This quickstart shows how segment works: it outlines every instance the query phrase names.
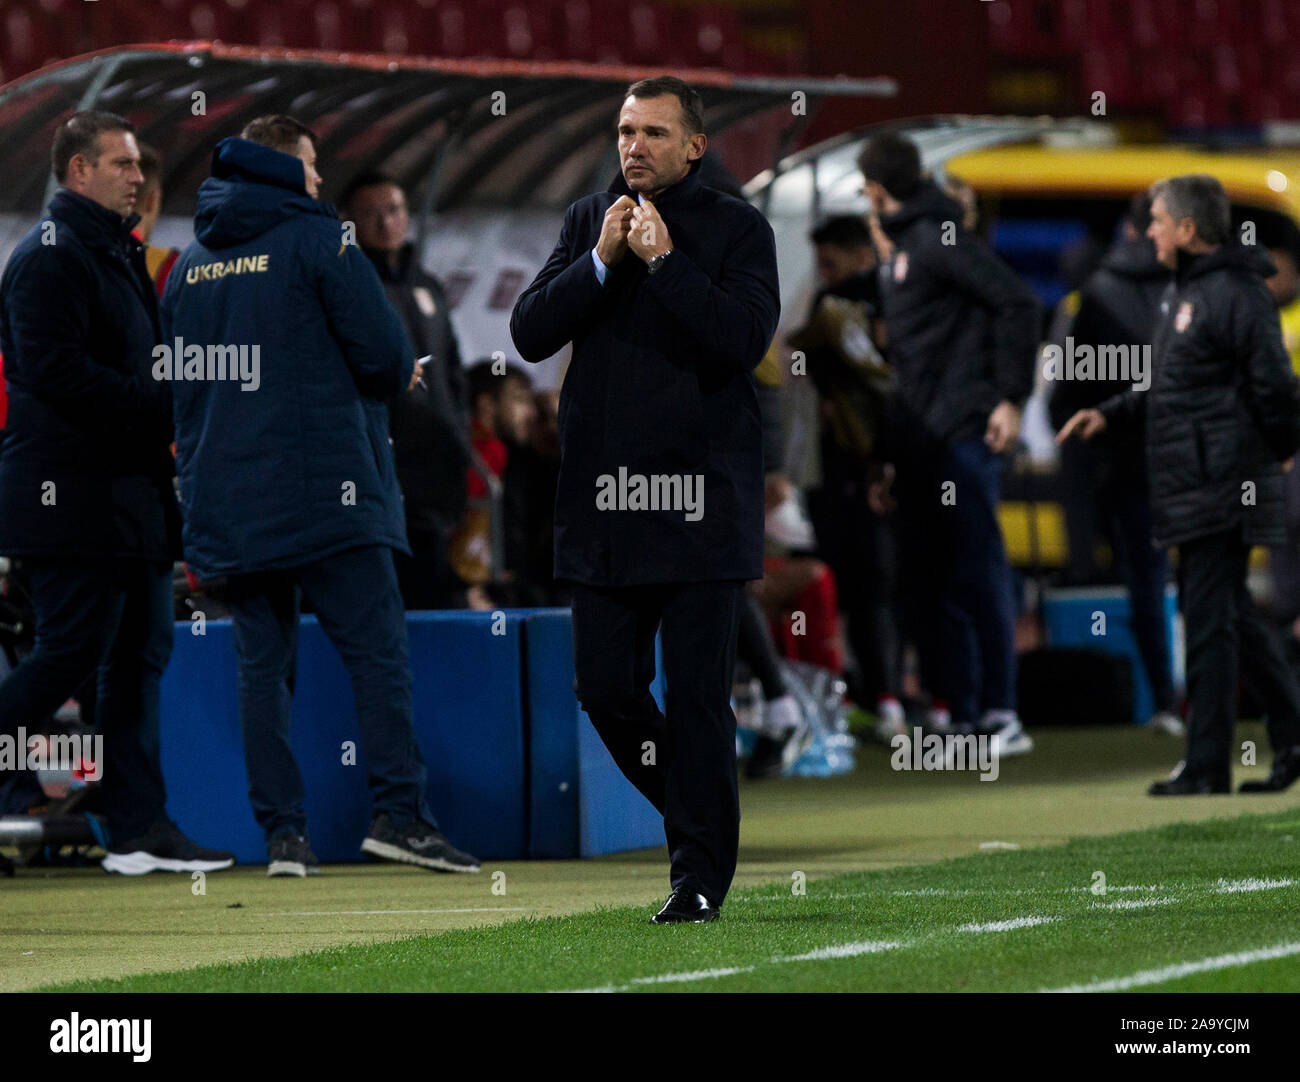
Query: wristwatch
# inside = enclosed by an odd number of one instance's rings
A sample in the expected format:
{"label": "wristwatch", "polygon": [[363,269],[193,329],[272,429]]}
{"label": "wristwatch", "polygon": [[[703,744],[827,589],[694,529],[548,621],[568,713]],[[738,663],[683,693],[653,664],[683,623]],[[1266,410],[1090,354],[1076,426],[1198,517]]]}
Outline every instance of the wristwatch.
{"label": "wristwatch", "polygon": [[647,262],[647,272],[652,275],[658,271],[658,270],[672,253],[676,249],[669,249],[668,251],[653,257]]}

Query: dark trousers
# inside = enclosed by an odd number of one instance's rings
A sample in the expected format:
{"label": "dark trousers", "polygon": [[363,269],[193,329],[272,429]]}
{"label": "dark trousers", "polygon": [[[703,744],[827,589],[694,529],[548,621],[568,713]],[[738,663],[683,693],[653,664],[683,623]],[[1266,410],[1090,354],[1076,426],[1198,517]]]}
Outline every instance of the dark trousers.
{"label": "dark trousers", "polygon": [[[25,560],[35,616],[36,647],[0,686],[0,734],[15,736],[18,728],[39,725],[98,670],[96,728],[103,737],[102,789],[108,829],[115,844],[135,839],[165,815],[166,794],[160,763],[160,681],[171,654],[173,625],[171,567],[140,561]],[[11,794],[24,790],[36,801],[42,795],[34,774],[10,779]]]}
{"label": "dark trousers", "polygon": [[1275,751],[1300,747],[1300,692],[1294,672],[1286,662],[1279,639],[1256,610],[1246,584],[1250,548],[1237,529],[1187,541],[1179,546],[1179,583],[1185,624],[1188,697],[1187,772],[1199,774],[1230,774],[1237,709],[1238,677],[1247,681],[1267,713],[1268,734]]}
{"label": "dark trousers", "polygon": [[929,690],[948,700],[954,724],[974,725],[983,710],[1016,708],[1015,603],[1010,569],[1007,562],[997,513],[1003,464],[1002,456],[992,454],[978,437],[945,446],[916,447],[898,458],[898,496],[904,567],[905,610],[921,662],[921,675]]}
{"label": "dark trousers", "polygon": [[439,533],[427,531],[413,531],[408,527],[408,541],[413,553],[409,556],[393,550],[393,559],[404,607],[410,611],[442,609],[457,607],[457,592],[463,590],[449,564],[447,539]]}
{"label": "dark trousers", "polygon": [[[599,588],[574,584],[572,603],[577,696],[609,752],[624,774],[663,816],[671,864],[670,885],[699,893],[718,906],[724,901],[734,875],[738,852],[740,815],[736,763],[736,721],[730,701],[743,584],[734,581]],[[665,709],[661,712],[648,689],[655,675],[655,631],[660,628],[666,686]]]}
{"label": "dark trousers", "polygon": [[337,554],[295,569],[229,577],[227,590],[238,662],[238,697],[252,810],[268,839],[283,833],[307,835],[303,781],[290,746],[290,723],[301,599],[308,597],[323,630],[340,655],[351,681],[375,814],[386,813],[400,829],[418,819],[436,825],[425,799],[426,768],[412,727],[411,677],[405,616],[389,547],[371,546]]}
{"label": "dark trousers", "polygon": [[780,660],[771,631],[759,602],[749,591],[744,591],[741,598],[737,645],[738,658],[749,668],[760,683],[765,700],[770,701],[784,696],[787,692],[780,672]]}
{"label": "dark trousers", "polygon": [[901,691],[901,645],[897,628],[897,524],[894,516],[876,515],[868,505],[865,476],[861,481],[829,480],[822,488],[807,493],[809,513],[817,539],[817,551],[834,572],[839,608],[847,623],[847,637],[859,670],[856,686],[849,687],[852,698],[869,705],[884,695],[898,697]]}
{"label": "dark trousers", "polygon": [[1110,539],[1118,568],[1129,591],[1135,638],[1152,690],[1156,710],[1173,712],[1177,704],[1170,667],[1165,608],[1165,587],[1170,574],[1165,551],[1153,545],[1149,498],[1141,445],[1113,448],[1073,439],[1061,449],[1061,477],[1065,500],[1071,576],[1079,583],[1098,580],[1092,553],[1099,525]]}

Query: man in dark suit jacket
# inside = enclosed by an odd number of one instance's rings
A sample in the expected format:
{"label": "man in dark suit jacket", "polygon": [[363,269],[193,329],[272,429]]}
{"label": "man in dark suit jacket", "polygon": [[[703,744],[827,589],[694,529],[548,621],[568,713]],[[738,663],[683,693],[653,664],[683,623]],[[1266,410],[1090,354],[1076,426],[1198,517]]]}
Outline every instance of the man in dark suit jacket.
{"label": "man in dark suit jacket", "polygon": [[[543,269],[517,302],[511,321],[512,337],[524,360],[539,362],[572,341],[573,353],[562,391],[559,422],[563,453],[556,503],[556,578],[572,582],[577,694],[625,776],[664,814],[674,890],[655,923],[715,919],[735,873],[739,826],[734,717],[729,704],[742,582],[761,577],[764,478],[759,414],[752,372],[771,343],[780,309],[773,233],[759,213],[745,202],[701,186],[697,175],[705,146],[699,94],[676,78],[662,77],[631,85],[617,121],[621,171],[609,191],[584,198],[568,208],[558,244]],[[667,710],[662,714],[650,695],[656,630],[662,628]]]}
{"label": "man in dark suit jacket", "polygon": [[[0,554],[22,557],[30,581],[36,626],[36,648],[0,687],[0,736],[49,716],[99,668],[97,727],[104,738],[103,794],[110,835],[104,869],[131,875],[156,871],[212,871],[232,865],[232,855],[195,846],[165,815],[166,796],[159,755],[159,687],[172,647],[172,560],[179,555],[179,518],[172,486],[171,404],[166,385],[151,378],[152,351],[159,341],[158,310],[141,243],[131,234],[142,177],[133,126],[113,113],[81,112],[59,125],[51,158],[59,188],[44,219],[16,246],[0,283],[0,340],[9,392],[7,435],[0,461]],[[42,798],[34,774],[11,779],[34,803]]]}

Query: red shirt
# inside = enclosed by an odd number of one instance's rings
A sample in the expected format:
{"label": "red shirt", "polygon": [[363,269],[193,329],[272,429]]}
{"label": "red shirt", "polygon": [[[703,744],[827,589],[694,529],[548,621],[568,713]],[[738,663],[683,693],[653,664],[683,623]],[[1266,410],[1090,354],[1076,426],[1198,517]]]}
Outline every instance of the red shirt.
{"label": "red shirt", "polygon": [[[477,420],[472,420],[470,428],[471,442],[474,449],[481,457],[495,476],[500,477],[505,471],[508,455],[508,450],[504,442],[497,438]],[[478,472],[471,467],[467,472],[467,495],[470,500],[483,499],[488,495],[487,485]]]}

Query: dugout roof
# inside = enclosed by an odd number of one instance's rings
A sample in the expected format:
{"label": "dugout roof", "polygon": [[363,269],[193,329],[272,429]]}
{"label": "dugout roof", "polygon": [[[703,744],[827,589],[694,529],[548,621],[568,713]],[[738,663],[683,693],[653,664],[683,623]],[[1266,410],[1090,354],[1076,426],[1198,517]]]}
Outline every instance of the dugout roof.
{"label": "dugout roof", "polygon": [[[412,195],[412,209],[425,215],[459,206],[562,207],[583,194],[606,187],[618,168],[613,131],[623,88],[635,79],[664,73],[658,69],[590,64],[449,60],[191,42],[117,47],[56,63],[0,87],[0,131],[4,131],[6,184],[0,185],[0,212],[38,216],[50,191],[49,150],[56,124],[76,109],[101,108],[124,114],[165,157],[163,214],[190,215],[196,186],[207,176],[213,145],[259,114],[289,112],[318,131],[328,197],[335,197],[345,182],[362,169],[376,168],[393,175]],[[768,110],[776,123],[760,126],[773,140],[772,162],[789,148],[827,96],[888,97],[897,93],[892,79],[776,78],[700,70],[675,72],[701,90],[711,139]],[[795,90],[806,95],[806,114],[795,116],[790,104]],[[493,113],[494,92],[505,93],[506,114]],[[194,115],[194,92],[203,92],[205,113]]]}

